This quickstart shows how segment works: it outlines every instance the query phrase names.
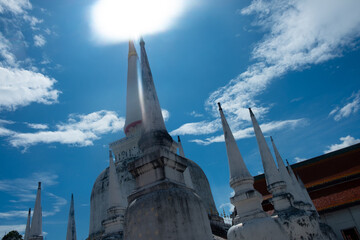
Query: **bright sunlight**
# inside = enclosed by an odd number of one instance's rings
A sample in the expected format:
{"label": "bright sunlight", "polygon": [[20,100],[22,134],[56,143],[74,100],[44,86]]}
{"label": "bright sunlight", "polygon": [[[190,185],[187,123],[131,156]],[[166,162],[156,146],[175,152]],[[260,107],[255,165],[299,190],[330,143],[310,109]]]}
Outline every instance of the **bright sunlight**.
{"label": "bright sunlight", "polygon": [[188,5],[189,0],[99,0],[91,7],[91,26],[97,40],[104,43],[114,43],[138,38],[140,36],[161,32],[170,28],[185,10]]}

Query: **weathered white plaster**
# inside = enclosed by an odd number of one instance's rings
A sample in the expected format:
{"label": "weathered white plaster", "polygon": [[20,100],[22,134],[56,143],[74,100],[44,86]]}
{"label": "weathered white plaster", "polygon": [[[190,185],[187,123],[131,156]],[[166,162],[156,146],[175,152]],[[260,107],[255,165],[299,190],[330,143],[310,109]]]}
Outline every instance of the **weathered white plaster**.
{"label": "weathered white plaster", "polygon": [[[165,147],[158,147],[155,151],[149,152],[133,163],[129,165],[129,169],[137,181],[136,191],[129,196],[129,205],[126,213],[125,222],[126,220],[124,236],[126,240],[143,238],[146,239],[167,239],[172,240],[204,239],[208,240],[212,238],[209,219],[201,200],[192,190],[185,186],[183,172],[187,166],[186,159],[175,154]],[[144,179],[138,182],[138,178]]]}
{"label": "weathered white plaster", "polygon": [[290,210],[279,212],[277,221],[283,228],[287,234],[289,239],[293,240],[298,239],[328,240],[335,240],[336,238],[331,228],[326,225],[320,223],[318,216],[314,213],[309,213],[309,212],[297,209],[290,209]]}
{"label": "weathered white plaster", "polygon": [[126,196],[122,193],[116,172],[115,165],[113,159],[112,153],[113,152],[109,151],[109,197],[108,208],[119,207],[125,209],[127,206],[126,202],[127,204]]}
{"label": "weathered white plaster", "polygon": [[[115,163],[119,183],[122,191],[127,198],[135,188],[135,181],[132,175],[127,171],[127,164],[142,155],[142,154],[137,145],[138,138],[140,137],[135,135],[133,136],[127,137],[110,144],[110,146],[113,151],[115,156],[118,156]],[[107,219],[108,185],[108,169],[105,169],[96,180],[93,187],[90,203],[90,217],[89,236],[91,236],[95,239],[101,239],[105,230],[101,223]],[[191,180],[195,191],[202,200],[207,213],[214,219],[223,220],[219,218],[213,198],[210,186],[205,174],[199,166],[194,162],[188,159],[187,160],[187,168],[190,174]],[[127,149],[138,149],[137,154],[124,154]]]}
{"label": "weathered white plaster", "polygon": [[228,239],[231,240],[288,240],[290,239],[283,229],[282,229],[280,224],[273,219],[275,218],[267,217],[261,217],[259,218],[255,218],[244,223],[237,224],[229,229],[228,234]]}
{"label": "weathered white plaster", "polygon": [[[108,218],[108,212],[107,214],[109,199],[109,168],[107,168],[99,175],[94,184],[92,191],[90,202],[90,220],[89,235],[94,239],[101,239],[104,232],[105,231],[102,222]],[[135,187],[135,182],[132,176],[127,170],[127,163],[133,160],[135,158],[129,158],[121,160],[115,163],[117,176],[120,186],[121,190],[124,194],[124,197],[128,197]],[[127,207],[127,199],[125,203]]]}
{"label": "weathered white plaster", "polygon": [[141,93],[142,93],[140,100],[144,130],[145,132],[149,132],[155,130],[161,130],[166,131],[166,129],[161,110],[153,79],[145,47],[145,43],[142,38],[140,42],[141,52],[141,62],[142,84],[142,89]]}

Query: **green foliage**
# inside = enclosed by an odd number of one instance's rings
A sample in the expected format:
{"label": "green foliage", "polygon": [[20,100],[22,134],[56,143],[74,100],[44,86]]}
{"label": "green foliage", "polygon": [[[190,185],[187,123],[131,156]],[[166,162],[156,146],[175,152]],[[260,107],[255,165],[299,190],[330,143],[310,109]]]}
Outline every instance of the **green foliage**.
{"label": "green foliage", "polygon": [[19,234],[18,231],[14,230],[12,231],[11,231],[2,238],[2,240],[23,240],[22,235]]}

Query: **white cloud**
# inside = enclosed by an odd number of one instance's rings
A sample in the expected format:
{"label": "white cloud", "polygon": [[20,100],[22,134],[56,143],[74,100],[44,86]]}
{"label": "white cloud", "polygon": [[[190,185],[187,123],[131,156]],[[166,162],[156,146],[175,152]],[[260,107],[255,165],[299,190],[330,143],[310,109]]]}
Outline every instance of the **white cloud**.
{"label": "white cloud", "polygon": [[296,163],[302,162],[303,161],[307,159],[305,158],[295,157],[294,159]]}
{"label": "white cloud", "polygon": [[222,209],[226,209],[227,212],[230,213],[234,211],[234,206],[230,203],[224,203],[220,205],[219,208]]}
{"label": "white cloud", "polygon": [[24,218],[28,216],[28,211],[24,210],[26,211],[12,211],[4,212],[0,212],[0,219],[6,219],[19,217]]}
{"label": "white cloud", "polygon": [[41,103],[46,104],[52,104],[57,102],[58,96],[60,91],[54,89],[54,85],[57,81],[42,74],[22,69],[16,69],[6,68],[0,67],[0,109],[9,109],[13,110],[20,106],[24,106],[28,105],[33,102]]}
{"label": "white cloud", "polygon": [[9,12],[13,13],[14,14],[23,14],[28,10],[32,8],[32,6],[29,0],[0,0],[0,13]]}
{"label": "white cloud", "polygon": [[203,121],[199,122],[187,123],[176,129],[170,132],[170,135],[195,135],[208,134],[213,133],[219,130],[221,126],[220,120],[215,120],[213,121]]}
{"label": "white cloud", "polygon": [[271,1],[264,1],[254,0],[251,5],[241,11],[242,14],[257,14],[257,24],[269,31],[269,34],[255,48],[253,52],[253,58],[271,66],[277,66],[285,70],[295,70],[307,64],[316,64],[330,59],[340,55],[343,47],[352,43],[352,41],[360,35],[360,17],[357,10],[360,6],[359,0],[348,0],[340,2],[336,0],[325,0],[313,1],[309,0],[299,1],[275,0]]}
{"label": "white cloud", "polygon": [[169,111],[165,109],[161,109],[162,115],[165,122],[169,120],[168,119],[170,118],[170,112]]}
{"label": "white cloud", "polygon": [[[58,175],[47,172],[37,172],[39,173],[34,173],[27,177],[22,178],[8,179],[0,179],[0,192],[3,192],[15,198],[15,199],[9,201],[9,202],[17,205],[21,202],[31,202],[31,205],[33,205],[36,197],[38,182],[42,183],[42,188],[41,193],[43,201],[47,202],[46,206],[51,206],[47,209],[43,210],[43,217],[52,216],[61,211],[62,206],[66,205],[67,201],[63,198],[47,191],[48,188],[54,185],[58,184]],[[28,208],[20,210],[10,210],[6,212],[0,212],[0,219],[23,219],[20,221],[25,221],[28,215]],[[16,209],[20,209],[17,206]],[[0,226],[0,230],[3,226]]]}
{"label": "white cloud", "polygon": [[47,28],[43,31],[47,34],[49,35],[53,32],[48,28]]}
{"label": "white cloud", "polygon": [[55,215],[56,213],[60,212],[62,206],[66,205],[67,204],[67,200],[63,198],[52,193],[47,193],[47,197],[48,196],[54,201],[52,205],[52,208],[54,208],[50,211],[44,211],[43,214],[44,217],[51,216]]}
{"label": "white cloud", "polygon": [[341,143],[337,144],[333,144],[329,146],[327,146],[327,149],[323,152],[326,153],[332,152],[349,146],[359,143],[360,143],[360,139],[356,139],[353,137],[349,135],[348,136],[340,138]]}
{"label": "white cloud", "polygon": [[26,123],[28,127],[35,129],[42,129],[40,130],[48,129],[48,125],[44,124],[27,123]]}
{"label": "white cloud", "polygon": [[9,139],[11,145],[15,147],[25,147],[25,149],[30,146],[41,143],[54,143],[69,144],[77,146],[86,146],[93,145],[93,141],[100,138],[99,135],[105,134],[111,132],[116,132],[121,130],[124,124],[124,118],[118,117],[116,113],[111,111],[101,110],[102,111],[95,112],[85,115],[72,114],[70,115],[67,123],[61,123],[56,126],[57,130],[53,131],[40,131],[33,133],[14,133]]}
{"label": "white cloud", "polygon": [[34,45],[37,47],[41,47],[45,45],[46,43],[46,39],[45,41],[44,35],[43,37],[40,33],[39,35],[35,35],[34,38]]}
{"label": "white cloud", "polygon": [[191,116],[196,117],[203,117],[204,115],[200,113],[195,112],[197,111],[192,111],[190,114]]}
{"label": "white cloud", "polygon": [[[175,22],[185,11],[190,5],[193,5],[192,1],[184,0],[170,0],[172,1],[156,0],[149,1],[147,0],[124,0],[120,1],[116,0],[96,0],[90,11],[91,28],[96,39],[101,42],[110,43],[115,43],[136,38],[140,36],[162,32],[170,28]],[[137,18],[132,17],[135,12],[137,16]],[[129,19],[131,19],[131,24],[129,24]]]}
{"label": "white cloud", "polygon": [[295,98],[290,101],[291,103],[296,102],[298,102],[302,100],[304,98],[302,97],[297,97],[299,98]]}
{"label": "white cloud", "polygon": [[11,124],[15,123],[13,121],[0,119],[0,125]]}
{"label": "white cloud", "polygon": [[338,121],[344,118],[348,117],[352,114],[357,113],[360,108],[360,90],[357,92],[352,94],[352,95],[349,99],[348,97],[349,102],[347,103],[342,107],[341,108],[339,107],[334,108],[329,114],[329,116],[333,116],[334,120],[337,121]]}
{"label": "white cloud", "polygon": [[[242,73],[225,85],[212,93],[205,103],[207,109],[211,111],[213,117],[218,117],[216,102],[221,102],[229,121],[239,125],[243,121],[249,121],[248,108],[256,109],[257,117],[261,119],[270,109],[265,106],[258,106],[257,96],[264,92],[273,79],[281,76],[290,71],[301,70],[313,64],[318,64],[340,56],[345,50],[355,47],[356,40],[360,35],[360,16],[357,11],[360,7],[360,1],[354,0],[339,1],[335,0],[321,0],[317,1],[307,0],[301,1],[273,0],[267,1],[255,0],[247,7],[237,12],[246,15],[254,14],[256,24],[266,33],[263,39],[256,44],[252,52],[252,58],[255,62]],[[204,142],[219,141],[220,137],[213,139],[208,139]],[[194,139],[194,142],[203,143],[203,140]],[[191,127],[185,124],[179,128]],[[191,134],[198,134],[194,129]],[[201,123],[189,123],[193,126],[197,124]]]}
{"label": "white cloud", "polygon": [[31,201],[35,200],[35,196],[39,181],[42,182],[42,186],[45,187],[56,185],[58,176],[54,174],[47,172],[37,172],[39,173],[34,173],[30,176],[25,178],[5,179],[0,180],[0,192],[4,192],[13,196],[17,199],[11,202],[24,202]]}
{"label": "white cloud", "polygon": [[[22,31],[30,26],[34,30],[40,30],[36,26],[43,21],[29,14],[29,11],[33,8],[29,0],[0,0],[0,13],[11,13],[2,15],[3,21],[7,21],[3,30],[0,34],[0,111],[4,109],[13,110],[20,106],[25,106],[35,102],[46,104],[56,103],[60,92],[53,87],[57,80],[39,73],[39,69],[35,64],[35,60],[30,57],[24,58],[23,54],[19,54],[19,49],[26,48],[29,46]],[[40,34],[36,34],[33,39],[35,46],[43,46],[46,42],[45,38]],[[21,59],[16,59],[18,55]]]}
{"label": "white cloud", "polygon": [[[39,19],[33,16],[25,15],[23,16],[25,17],[23,17],[25,21],[29,22],[32,29],[34,30],[38,30],[38,28],[36,28],[36,24],[37,25],[43,22],[43,20],[41,19]],[[42,38],[44,37],[41,35],[37,35]]]}
{"label": "white cloud", "polygon": [[[263,133],[267,133],[273,131],[279,130],[285,128],[293,128],[301,124],[303,124],[307,121],[304,119],[295,119],[293,120],[275,121],[263,124],[260,125],[261,129],[262,129]],[[235,139],[241,139],[250,137],[254,136],[252,127],[250,127],[243,129],[233,130],[233,134]],[[198,139],[190,140],[190,142],[194,142],[203,145],[208,145],[212,143],[219,142],[224,142],[224,136],[222,135],[217,135],[219,136],[214,136],[203,139],[205,140]]]}
{"label": "white cloud", "polygon": [[11,231],[15,230],[19,232],[21,234],[23,234],[25,230],[26,226],[25,224],[22,224],[18,225],[0,225],[0,234],[4,234],[0,236],[5,236],[5,234]]}
{"label": "white cloud", "polygon": [[7,120],[0,119],[0,137],[6,136],[10,136],[14,134],[15,132],[4,127],[3,126],[3,125],[12,124],[15,122]]}
{"label": "white cloud", "polygon": [[[299,1],[276,0],[270,1],[254,0],[250,6],[241,10],[241,14],[256,14],[257,24],[269,32],[262,41],[257,44],[252,53],[252,58],[257,61],[253,65],[249,66],[247,70],[231,81],[225,86],[212,93],[206,104],[214,110],[216,102],[221,102],[224,107],[241,118],[242,114],[238,112],[243,108],[251,107],[255,105],[255,97],[265,90],[271,80],[284,74],[289,71],[298,70],[311,64],[317,64],[341,55],[343,46],[351,46],[353,40],[360,35],[360,16],[357,11],[360,7],[360,2],[356,0],[339,1],[335,0],[330,0],[313,1],[309,0]],[[317,9],[322,9],[321,13]]]}
{"label": "white cloud", "polygon": [[13,67],[19,66],[18,65],[15,55],[11,52],[11,45],[10,41],[5,38],[1,32],[0,33],[0,56],[2,59],[3,60],[0,66],[3,65],[7,65]]}
{"label": "white cloud", "polygon": [[6,136],[10,136],[14,134],[15,134],[15,132],[1,126],[0,127],[0,137]]}

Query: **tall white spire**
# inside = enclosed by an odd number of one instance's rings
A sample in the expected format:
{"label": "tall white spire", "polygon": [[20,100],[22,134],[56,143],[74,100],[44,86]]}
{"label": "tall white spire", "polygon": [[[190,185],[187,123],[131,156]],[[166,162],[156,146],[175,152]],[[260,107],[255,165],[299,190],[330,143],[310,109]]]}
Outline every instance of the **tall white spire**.
{"label": "tall white spire", "polygon": [[218,103],[223,129],[226,146],[230,172],[230,183],[231,185],[233,181],[237,179],[253,179],[246,166],[240,152],[233,135],[228,124],[221,107],[220,103]]}
{"label": "tall white spire", "polygon": [[34,237],[42,236],[42,216],[41,197],[41,182],[39,182],[37,192],[35,204],[33,215],[31,223],[30,234],[30,239]]}
{"label": "tall white spire", "polygon": [[154,83],[147,55],[145,48],[145,43],[142,38],[140,42],[141,50],[141,65],[142,81],[143,97],[142,95],[143,101],[143,108],[142,115],[144,123],[145,132],[148,132],[152,130],[166,130],[165,124],[163,118],[159,102]]}
{"label": "tall white spire", "polygon": [[139,141],[139,146],[142,151],[145,152],[148,150],[151,151],[152,147],[157,146],[161,146],[165,147],[170,148],[173,142],[172,138],[168,133],[166,129],[162,114],[160,105],[156,91],[150,67],[147,55],[145,48],[145,43],[142,38],[140,42],[141,52],[141,65],[142,87],[141,85],[142,92],[140,100],[141,105],[142,113],[143,128],[144,130],[141,137]]}
{"label": "tall white spire", "polygon": [[259,125],[251,109],[252,108],[249,108],[251,120],[252,120],[254,130],[258,144],[259,149],[264,170],[266,181],[268,186],[276,182],[282,181],[281,180],[278,170],[276,166],[272,155],[264,137]]}
{"label": "tall white spire", "polygon": [[220,103],[218,103],[223,129],[228,159],[230,172],[230,185],[234,190],[235,193],[233,197],[230,198],[232,204],[236,207],[237,213],[234,222],[236,224],[242,223],[251,219],[258,218],[262,218],[268,216],[263,210],[261,205],[262,197],[260,193],[255,190],[253,186],[254,180],[247,168],[241,155],[233,135],[222,110]]}
{"label": "tall white spire", "polygon": [[112,153],[113,152],[109,151],[109,197],[108,208],[117,207],[126,208],[126,201],[127,201],[124,195],[121,191],[120,186],[117,175],[115,165],[113,159]]}
{"label": "tall white spire", "polygon": [[288,171],[290,176],[293,180],[297,182],[298,181],[290,165],[288,161],[286,159],[287,167]]}
{"label": "tall white spire", "polygon": [[74,202],[73,193],[71,196],[71,201],[69,213],[68,222],[67,231],[66,240],[75,240],[77,239],[76,234],[75,215],[74,208]]}
{"label": "tall white spire", "polygon": [[126,107],[126,118],[124,128],[125,133],[127,136],[132,133],[133,133],[135,129],[139,129],[139,124],[140,126],[142,120],[142,116],[139,95],[139,89],[138,82],[139,78],[138,73],[138,56],[133,41],[129,41],[128,65],[127,80],[127,84]]}
{"label": "tall white spire", "polygon": [[29,240],[30,230],[30,226],[31,212],[31,208],[29,208],[27,222],[24,236],[24,240]]}
{"label": "tall white spire", "polygon": [[124,226],[124,218],[125,210],[127,206],[127,200],[124,194],[122,193],[118,179],[115,165],[113,159],[112,153],[113,152],[109,151],[109,167],[108,176],[109,182],[108,193],[108,197],[107,218],[101,222],[104,228],[103,237],[102,239],[123,239],[122,237]]}
{"label": "tall white spire", "polygon": [[319,215],[313,202],[303,182],[300,177],[301,176],[298,176],[300,187],[302,188],[304,196],[305,196],[305,199],[307,199],[307,204],[308,202],[311,206],[311,209],[315,211],[316,211],[317,215]]}
{"label": "tall white spire", "polygon": [[264,172],[268,190],[272,195],[271,201],[276,211],[280,211],[288,209],[293,206],[292,198],[286,188],[286,184],[282,178],[277,168],[272,155],[268,146],[258,123],[251,109],[249,107],[250,114],[259,148],[262,162],[264,168]]}
{"label": "tall white spire", "polygon": [[301,201],[305,203],[307,203],[306,202],[302,193],[299,188],[293,180],[289,174],[278,150],[276,146],[272,137],[270,137],[274,151],[276,158],[277,164],[282,178],[285,182],[287,187],[288,192],[290,192],[293,196],[295,201]]}
{"label": "tall white spire", "polygon": [[311,209],[316,211],[316,208],[305,186],[299,175],[296,178],[295,174],[292,169],[288,161],[286,159],[287,165],[287,167],[290,175],[293,180],[297,185],[299,189],[303,195],[304,199],[304,203],[305,202],[311,205]]}
{"label": "tall white spire", "polygon": [[185,157],[184,151],[183,148],[181,141],[180,136],[178,136],[178,141],[179,155],[183,157]]}

